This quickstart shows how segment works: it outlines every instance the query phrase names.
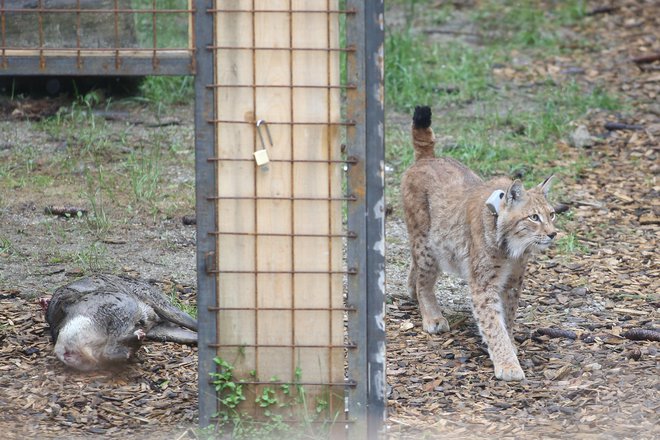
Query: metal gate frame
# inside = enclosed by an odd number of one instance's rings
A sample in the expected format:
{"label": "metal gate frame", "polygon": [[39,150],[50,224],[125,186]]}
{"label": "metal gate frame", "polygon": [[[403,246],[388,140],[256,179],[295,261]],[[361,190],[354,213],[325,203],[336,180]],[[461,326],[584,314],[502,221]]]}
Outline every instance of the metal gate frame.
{"label": "metal gate frame", "polygon": [[[346,0],[346,37],[354,46],[354,51],[347,57],[348,81],[356,86],[347,92],[347,118],[355,122],[347,137],[347,154],[356,160],[348,169],[348,191],[357,198],[348,206],[348,229],[356,233],[356,239],[350,241],[347,251],[347,264],[349,268],[347,307],[355,309],[348,320],[348,338],[357,348],[348,352],[348,382],[354,385],[347,387],[349,438],[376,438],[381,431],[385,415],[385,338],[384,315],[385,311],[384,154],[384,60],[383,56],[384,8],[383,0]],[[4,25],[0,45],[0,76],[44,75],[103,76],[195,75],[195,148],[197,239],[197,296],[199,331],[199,423],[201,427],[208,427],[217,408],[217,398],[209,376],[216,350],[209,345],[215,344],[216,314],[208,309],[215,307],[216,289],[214,274],[209,272],[209,256],[215,252],[215,240],[211,233],[217,229],[216,211],[213,203],[216,187],[214,154],[215,126],[207,121],[214,120],[214,89],[207,87],[214,82],[214,53],[209,47],[213,45],[214,26],[213,15],[214,0],[194,0],[194,7],[186,12],[193,14],[193,49],[173,57],[159,57],[159,50],[147,51],[152,56],[136,57],[122,57],[119,50],[87,58],[80,50],[71,50],[71,55],[47,56],[48,48],[40,47],[39,55],[21,56],[7,56],[4,47]]]}
{"label": "metal gate frame", "polygon": [[[358,348],[348,351],[348,383],[353,385],[347,387],[349,427],[349,438],[376,438],[381,431],[385,415],[385,358],[384,297],[385,293],[384,190],[384,70],[383,56],[384,8],[382,0],[374,1],[346,0],[346,26],[347,38],[355,50],[348,57],[348,82],[356,87],[347,91],[347,119],[354,123],[347,140],[347,155],[356,161],[348,169],[348,192],[358,199],[348,205],[348,230],[357,234],[357,239],[349,241],[347,252],[348,282],[347,308],[357,310],[348,317],[348,340]],[[218,229],[214,200],[216,188],[214,155],[215,125],[209,122],[215,119],[214,89],[210,85],[214,83],[213,15],[205,11],[213,6],[213,0],[197,1],[195,40],[197,44],[196,109],[196,149],[198,306],[199,334],[199,381],[200,426],[209,426],[218,408],[216,393],[209,377],[210,367],[214,365],[217,320],[216,309],[216,286],[212,260],[216,243],[212,233]]]}

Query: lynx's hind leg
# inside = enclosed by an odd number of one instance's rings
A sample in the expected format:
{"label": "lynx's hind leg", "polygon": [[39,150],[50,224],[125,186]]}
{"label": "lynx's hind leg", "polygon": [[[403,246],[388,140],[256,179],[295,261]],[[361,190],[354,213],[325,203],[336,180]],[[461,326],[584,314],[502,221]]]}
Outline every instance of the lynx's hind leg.
{"label": "lynx's hind leg", "polygon": [[435,334],[450,331],[449,324],[442,314],[438,301],[435,295],[435,285],[440,271],[438,263],[431,250],[426,246],[415,246],[413,253],[414,266],[416,270],[416,290],[420,311],[422,318],[423,329],[430,334]]}

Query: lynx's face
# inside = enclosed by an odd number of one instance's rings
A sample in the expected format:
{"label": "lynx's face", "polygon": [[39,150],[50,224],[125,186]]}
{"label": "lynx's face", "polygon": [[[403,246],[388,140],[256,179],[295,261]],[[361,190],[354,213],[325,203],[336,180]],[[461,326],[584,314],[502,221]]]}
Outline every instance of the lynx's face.
{"label": "lynx's face", "polygon": [[505,247],[512,258],[518,258],[529,252],[545,250],[553,243],[557,233],[554,223],[556,216],[554,209],[546,199],[550,178],[540,185],[526,192],[519,181],[514,182],[508,190],[501,195],[501,203],[497,215],[498,242]]}

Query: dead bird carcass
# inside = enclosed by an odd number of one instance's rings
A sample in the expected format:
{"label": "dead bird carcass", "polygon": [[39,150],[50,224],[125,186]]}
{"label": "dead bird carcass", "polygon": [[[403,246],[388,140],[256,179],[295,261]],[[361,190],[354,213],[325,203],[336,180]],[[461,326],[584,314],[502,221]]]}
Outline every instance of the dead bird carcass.
{"label": "dead bird carcass", "polygon": [[112,367],[125,362],[134,355],[144,339],[192,344],[197,342],[197,321],[173,305],[163,293],[146,282],[127,277],[108,275],[96,275],[77,280],[57,289],[47,304],[46,319],[49,324],[57,358],[70,367],[84,371],[88,371]]}

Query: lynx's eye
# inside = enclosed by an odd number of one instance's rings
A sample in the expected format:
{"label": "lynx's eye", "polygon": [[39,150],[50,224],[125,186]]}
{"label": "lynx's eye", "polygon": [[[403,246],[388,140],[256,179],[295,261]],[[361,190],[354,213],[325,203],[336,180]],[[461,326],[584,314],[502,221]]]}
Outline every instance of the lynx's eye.
{"label": "lynx's eye", "polygon": [[528,217],[531,221],[536,222],[540,222],[540,216],[538,214],[534,214]]}
{"label": "lynx's eye", "polygon": [[552,221],[554,222],[556,218],[556,214],[557,213],[553,212],[550,215],[551,222]]}

